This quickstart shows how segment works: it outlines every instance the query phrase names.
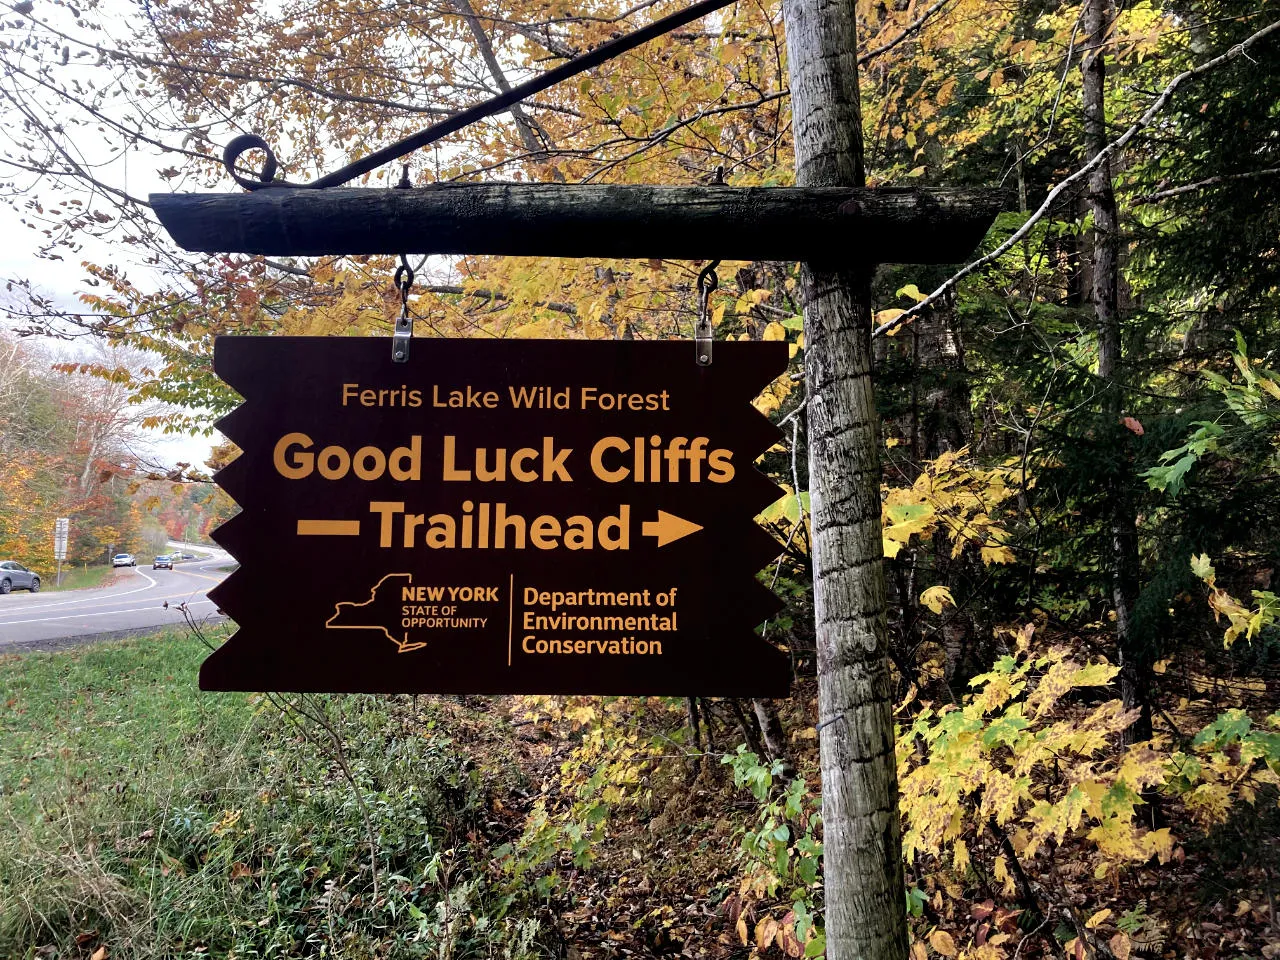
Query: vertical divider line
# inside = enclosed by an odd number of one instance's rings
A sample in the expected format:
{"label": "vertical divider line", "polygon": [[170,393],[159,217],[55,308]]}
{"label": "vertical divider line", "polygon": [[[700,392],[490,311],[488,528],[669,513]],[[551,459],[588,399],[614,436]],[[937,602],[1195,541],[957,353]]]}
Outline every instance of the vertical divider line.
{"label": "vertical divider line", "polygon": [[508,628],[508,666],[512,666],[513,643],[514,574],[509,574],[509,605]]}

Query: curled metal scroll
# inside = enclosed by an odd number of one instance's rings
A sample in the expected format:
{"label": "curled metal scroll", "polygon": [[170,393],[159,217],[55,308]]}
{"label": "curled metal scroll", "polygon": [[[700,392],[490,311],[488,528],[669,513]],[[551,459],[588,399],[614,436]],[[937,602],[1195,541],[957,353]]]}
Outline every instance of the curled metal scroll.
{"label": "curled metal scroll", "polygon": [[[223,153],[223,164],[237,184],[248,190],[254,190],[273,185],[284,185],[284,181],[275,182],[275,175],[279,167],[277,158],[265,140],[256,134],[244,134],[236,137],[227,144]],[[244,177],[237,171],[236,163],[240,156],[252,149],[262,150],[267,157],[255,180]]]}

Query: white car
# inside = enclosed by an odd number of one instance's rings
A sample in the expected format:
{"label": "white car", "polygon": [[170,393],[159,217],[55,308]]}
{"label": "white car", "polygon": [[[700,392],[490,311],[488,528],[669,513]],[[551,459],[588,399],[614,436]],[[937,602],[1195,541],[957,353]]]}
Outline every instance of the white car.
{"label": "white car", "polygon": [[132,567],[136,566],[136,559],[132,554],[124,553],[113,555],[112,562],[113,568],[118,567],[123,567],[127,566]]}

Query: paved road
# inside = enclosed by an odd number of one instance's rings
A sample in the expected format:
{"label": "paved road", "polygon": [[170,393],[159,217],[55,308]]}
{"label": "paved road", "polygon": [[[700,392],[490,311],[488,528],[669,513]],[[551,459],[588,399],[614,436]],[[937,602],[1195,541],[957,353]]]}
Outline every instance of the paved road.
{"label": "paved road", "polygon": [[117,634],[184,623],[179,606],[185,603],[194,620],[204,620],[216,615],[216,605],[204,595],[228,574],[222,568],[235,561],[218,548],[174,543],[171,548],[210,556],[206,560],[181,562],[172,570],[152,570],[149,563],[133,568],[120,568],[116,582],[107,588],[67,591],[44,591],[34,595],[21,590],[0,597],[0,654],[34,646],[39,649],[101,634]]}

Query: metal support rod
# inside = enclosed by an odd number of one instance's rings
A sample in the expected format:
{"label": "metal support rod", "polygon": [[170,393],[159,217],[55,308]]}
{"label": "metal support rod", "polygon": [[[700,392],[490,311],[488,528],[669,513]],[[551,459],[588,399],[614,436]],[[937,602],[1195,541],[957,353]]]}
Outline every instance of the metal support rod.
{"label": "metal support rod", "polygon": [[[405,156],[477,121],[504,111],[514,104],[616,57],[632,49],[728,5],[735,0],[701,0],[685,9],[655,21],[640,29],[612,40],[555,68],[514,87],[507,92],[464,110],[417,133],[380,149],[310,183],[304,184],[272,179],[279,164],[268,144],[256,134],[247,134],[234,138],[225,149],[222,161],[237,183],[246,189],[283,188],[320,189],[344,184],[387,163]],[[235,162],[241,154],[251,149],[262,149],[268,154],[258,181],[243,178],[235,171]]]}

